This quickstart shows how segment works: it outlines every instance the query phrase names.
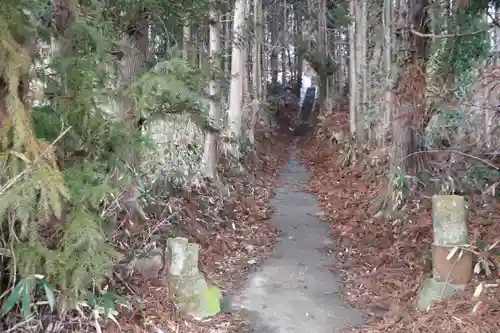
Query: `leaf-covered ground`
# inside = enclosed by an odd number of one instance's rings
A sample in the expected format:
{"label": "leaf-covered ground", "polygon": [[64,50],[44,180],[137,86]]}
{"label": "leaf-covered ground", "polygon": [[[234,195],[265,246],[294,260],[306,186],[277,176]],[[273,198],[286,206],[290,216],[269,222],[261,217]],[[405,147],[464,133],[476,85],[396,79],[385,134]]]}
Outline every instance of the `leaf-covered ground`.
{"label": "leaf-covered ground", "polygon": [[[423,280],[431,275],[430,250],[432,239],[430,198],[423,193],[417,195],[400,218],[390,222],[375,218],[371,209],[373,201],[382,196],[386,188],[385,152],[372,152],[370,156],[364,156],[352,167],[344,168],[340,166],[342,148],[329,133],[320,130],[302,142],[301,159],[314,172],[308,188],[319,198],[324,210],[323,218],[331,227],[331,234],[336,243],[336,247],[326,249],[337,259],[332,261],[331,270],[342,276],[345,300],[363,311],[367,321],[363,327],[351,330],[351,333],[402,332],[447,332],[496,333],[500,331],[500,287],[490,287],[478,298],[473,297],[474,290],[481,282],[493,285],[500,284],[496,270],[492,276],[476,275],[466,290],[451,299],[438,304],[427,313],[419,313],[413,309],[418,290]],[[208,279],[218,285],[225,291],[234,291],[241,287],[247,274],[264,259],[272,246],[277,232],[266,222],[271,214],[269,203],[280,170],[289,153],[282,148],[288,146],[289,137],[276,135],[259,139],[258,164],[252,164],[256,175],[252,182],[231,174],[230,168],[222,169],[225,179],[239,190],[227,201],[216,196],[217,188],[209,188],[179,200],[178,207],[183,223],[172,229],[174,234],[188,236],[202,245],[202,268]],[[138,276],[129,286],[143,302],[132,312],[122,312],[120,323],[123,332],[249,332],[247,318],[238,314],[222,314],[207,323],[194,322],[179,315],[169,300],[168,289],[164,284]],[[471,245],[479,238],[488,245],[500,240],[499,205],[490,204],[487,210],[479,197],[470,195],[467,199],[469,206],[469,226]],[[347,115],[345,111],[331,116],[323,122],[323,128],[333,129],[347,133]],[[379,159],[375,166],[368,167],[366,161]],[[109,325],[107,332],[117,332],[117,325]],[[472,313],[474,305],[478,311]]]}
{"label": "leaf-covered ground", "polygon": [[[153,222],[154,228],[135,230],[135,235],[144,235],[164,226],[172,236],[186,236],[201,245],[200,259],[202,270],[209,282],[217,285],[225,292],[234,292],[242,286],[248,273],[267,256],[278,232],[267,223],[272,213],[269,205],[280,170],[288,155],[287,149],[290,139],[288,135],[267,133],[258,138],[256,155],[248,161],[249,168],[246,172],[253,177],[243,177],[222,161],[219,168],[224,184],[232,186],[232,194],[229,199],[221,196],[220,184],[207,187],[190,193],[179,198],[172,204],[178,223],[163,223],[161,219]],[[124,284],[130,294],[134,294],[137,301],[132,311],[122,309],[119,321],[122,332],[166,333],[171,332],[248,332],[247,318],[239,314],[222,314],[204,324],[182,317],[169,299],[168,283],[163,275],[156,279],[148,279],[141,275],[134,275],[131,280]],[[120,328],[111,322],[106,328],[107,332],[119,332]],[[170,210],[168,216],[174,215]]]}
{"label": "leaf-covered ground", "polygon": [[[476,275],[465,292],[437,305],[427,313],[418,313],[414,308],[417,292],[423,280],[431,275],[430,250],[432,239],[430,198],[419,193],[409,205],[406,214],[394,223],[375,218],[371,206],[374,200],[381,196],[386,188],[386,174],[382,159],[378,169],[367,168],[364,161],[382,156],[365,156],[349,169],[340,167],[341,145],[332,142],[331,135],[322,135],[318,131],[303,143],[302,158],[309,166],[313,173],[309,189],[319,197],[325,213],[325,219],[331,226],[331,235],[337,242],[336,248],[327,249],[336,255],[337,262],[332,262],[331,269],[343,276],[344,298],[366,314],[367,324],[350,332],[355,333],[395,332],[399,333],[454,332],[489,333],[500,332],[500,287],[490,287],[477,300],[472,296],[479,282],[486,282],[495,285],[500,282],[496,272],[488,278],[482,275]],[[472,245],[478,238],[489,245],[500,239],[499,204],[487,213],[479,197],[467,197],[469,208],[469,229]],[[322,123],[323,127],[347,133],[348,116],[346,110],[329,117]],[[472,314],[472,308],[479,303],[477,311]]]}

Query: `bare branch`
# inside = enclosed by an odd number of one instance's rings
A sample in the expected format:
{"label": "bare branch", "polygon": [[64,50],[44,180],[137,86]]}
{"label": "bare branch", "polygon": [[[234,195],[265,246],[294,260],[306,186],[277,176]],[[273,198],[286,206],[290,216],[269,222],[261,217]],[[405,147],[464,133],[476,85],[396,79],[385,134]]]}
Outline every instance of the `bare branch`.
{"label": "bare branch", "polygon": [[485,32],[487,32],[492,26],[487,27],[489,28],[478,30],[473,32],[457,34],[442,34],[438,35],[434,34],[427,34],[421,33],[411,28],[411,32],[417,36],[424,38],[430,38],[434,39],[443,38],[452,38],[468,36],[476,35]]}

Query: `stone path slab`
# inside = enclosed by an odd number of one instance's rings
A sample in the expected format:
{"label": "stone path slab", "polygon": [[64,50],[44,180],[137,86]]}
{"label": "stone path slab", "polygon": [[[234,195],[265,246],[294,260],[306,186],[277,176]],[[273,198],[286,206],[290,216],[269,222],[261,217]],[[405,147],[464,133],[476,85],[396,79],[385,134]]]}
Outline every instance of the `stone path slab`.
{"label": "stone path slab", "polygon": [[330,333],[339,332],[344,328],[361,324],[361,314],[344,303],[339,296],[339,281],[326,267],[333,260],[318,250],[323,246],[334,244],[329,236],[329,226],[316,216],[321,210],[314,196],[301,190],[301,186],[306,185],[311,174],[292,155],[285,171],[282,173],[277,193],[272,203],[276,211],[271,222],[283,232],[271,256],[263,264],[260,270],[250,276],[246,287],[240,294],[240,306],[249,313],[255,333]]}

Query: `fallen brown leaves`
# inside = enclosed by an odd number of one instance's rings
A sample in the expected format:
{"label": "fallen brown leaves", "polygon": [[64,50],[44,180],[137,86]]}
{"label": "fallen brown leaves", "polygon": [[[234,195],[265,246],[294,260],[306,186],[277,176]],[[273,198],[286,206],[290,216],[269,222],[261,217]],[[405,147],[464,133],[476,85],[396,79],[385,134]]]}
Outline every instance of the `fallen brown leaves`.
{"label": "fallen brown leaves", "polygon": [[[323,130],[319,129],[314,138],[308,138],[302,151],[302,158],[312,171],[313,175],[309,189],[317,195],[330,222],[332,236],[337,242],[336,254],[339,261],[331,266],[332,270],[341,275],[344,282],[344,294],[346,301],[361,309],[366,314],[367,325],[350,331],[361,333],[389,332],[406,333],[448,332],[487,333],[500,332],[500,291],[498,287],[490,289],[482,298],[477,313],[472,313],[472,308],[480,300],[473,300],[473,292],[478,283],[487,278],[476,276],[467,290],[451,299],[438,304],[427,313],[420,313],[414,310],[417,293],[423,279],[431,275],[430,252],[432,237],[430,203],[428,198],[415,202],[404,217],[393,223],[375,219],[370,212],[371,202],[382,194],[386,186],[384,174],[366,173],[361,162],[351,168],[340,168],[339,146],[331,142],[327,135],[321,135],[325,128],[347,131],[347,114],[342,112],[323,120]],[[498,206],[494,215],[485,220],[484,209],[475,197],[468,198],[471,241],[478,235],[489,244],[500,238],[500,225],[490,221],[498,221]],[[491,277],[489,283],[500,282]]]}
{"label": "fallen brown leaves", "polygon": [[[201,245],[200,259],[201,268],[209,282],[218,286],[224,291],[235,292],[245,280],[247,273],[265,258],[274,241],[277,231],[266,222],[272,213],[269,204],[280,169],[287,157],[286,151],[290,138],[285,135],[269,133],[258,136],[255,158],[247,162],[252,178],[245,177],[228,166],[227,161],[221,161],[219,171],[226,185],[230,183],[232,196],[222,197],[219,183],[186,194],[175,201],[176,213],[175,223],[169,217],[169,223],[164,225],[160,221],[154,224],[163,226],[154,228],[154,232],[165,232],[172,236],[185,236]],[[142,276],[135,276],[125,284],[135,296],[136,300],[132,311],[121,310],[119,319],[121,330],[114,324],[110,324],[106,331],[112,333],[116,331],[135,333],[204,332],[236,332],[241,333],[249,331],[247,319],[240,314],[222,314],[206,323],[200,323],[181,316],[172,304],[165,279],[161,277],[156,281],[149,281]],[[135,237],[142,237],[147,230],[136,230]]]}

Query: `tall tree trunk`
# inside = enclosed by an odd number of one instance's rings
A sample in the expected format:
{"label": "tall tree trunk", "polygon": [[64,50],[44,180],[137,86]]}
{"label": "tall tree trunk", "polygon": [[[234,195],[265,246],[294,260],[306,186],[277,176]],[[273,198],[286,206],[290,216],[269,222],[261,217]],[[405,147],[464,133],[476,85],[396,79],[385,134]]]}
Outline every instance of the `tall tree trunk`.
{"label": "tall tree trunk", "polygon": [[397,92],[398,93],[392,130],[392,146],[389,179],[390,183],[386,205],[391,212],[398,208],[394,199],[394,187],[396,183],[394,179],[400,172],[406,175],[417,175],[427,167],[427,157],[423,143],[425,129],[430,118],[428,112],[425,98],[426,82],[426,71],[425,64],[427,59],[426,48],[426,39],[411,33],[411,28],[423,34],[429,33],[426,8],[428,4],[428,0],[401,0],[398,15],[398,25],[397,36],[401,44],[400,57],[403,61],[402,75],[398,78]]}
{"label": "tall tree trunk", "polygon": [[[383,68],[383,57],[382,53],[383,41],[378,35],[375,39],[375,43],[369,64],[369,69]],[[377,147],[379,143],[379,132],[383,132],[383,119],[378,119],[373,121],[370,124],[369,139],[369,143],[371,147]],[[371,87],[370,83],[372,82],[371,75],[371,71],[367,70],[365,74],[365,83],[368,87],[366,90],[365,101],[365,105],[368,107],[371,98],[376,98],[370,95],[371,91],[370,92]],[[380,97],[376,96],[378,98]]]}
{"label": "tall tree trunk", "polygon": [[399,102],[396,106],[393,139],[393,163],[399,163],[403,172],[413,174],[421,172],[426,165],[425,160],[425,154],[419,152],[423,151],[424,130],[428,123],[429,119],[425,97],[426,80],[425,75],[426,71],[425,64],[427,59],[426,50],[426,39],[418,36],[410,32],[411,27],[416,30],[425,34],[429,32],[426,16],[427,0],[406,0],[401,3],[400,15],[406,12],[407,21],[401,16],[399,36],[402,40],[404,48],[410,51],[406,53],[403,78],[401,76],[398,84]]}
{"label": "tall tree trunk", "polygon": [[236,0],[234,11],[233,37],[231,61],[231,75],[228,118],[229,124],[229,131],[235,142],[233,146],[233,153],[236,154],[239,148],[239,142],[242,132],[242,120],[243,88],[244,70],[243,56],[244,54],[240,44],[239,38],[243,35],[245,23],[245,15],[246,0]]}
{"label": "tall tree trunk", "polygon": [[[251,74],[250,76],[252,66],[250,66],[251,60],[251,53],[249,52],[250,38],[248,31],[248,27],[245,20],[243,30],[243,37],[241,42],[242,46],[242,53],[243,69],[244,67],[242,80],[243,86],[243,110],[249,104],[250,92],[250,84]],[[245,0],[244,7],[244,18],[248,17],[249,9],[249,0]]]}
{"label": "tall tree trunk", "polygon": [[385,141],[387,133],[390,128],[390,123],[394,102],[393,94],[394,78],[394,73],[396,72],[393,68],[392,54],[393,50],[393,31],[392,27],[393,11],[393,0],[384,0],[383,26],[384,36],[384,44],[383,48],[384,52],[384,61],[385,79],[386,83],[385,88],[385,108],[382,126],[379,141],[379,147],[385,146]]}
{"label": "tall tree trunk", "polygon": [[205,47],[206,49],[207,40],[209,37],[207,39],[207,32],[204,26],[200,25],[197,28],[196,39],[196,43],[198,46],[197,51],[198,59],[198,68],[202,71],[206,70]]}
{"label": "tall tree trunk", "polygon": [[[218,74],[220,67],[219,54],[220,56],[220,18],[218,12],[214,9],[210,12],[209,23],[209,37],[210,41],[209,46],[209,56],[211,75],[209,86],[210,104],[209,116],[212,123],[212,127],[219,129],[220,127],[220,121],[222,114],[219,93],[219,81]],[[206,135],[203,158],[203,163],[205,170],[205,175],[212,179],[216,177],[217,167],[217,134],[213,132],[208,132]]]}
{"label": "tall tree trunk", "polygon": [[263,38],[262,11],[262,4],[261,0],[254,0],[253,5],[254,25],[255,37],[253,45],[253,67],[252,71],[253,77],[252,84],[253,82],[253,106],[249,137],[251,143],[255,144],[255,128],[261,112],[262,84],[261,53]]}
{"label": "tall tree trunk", "polygon": [[338,85],[335,84],[338,83],[339,79],[339,72],[341,69],[341,64],[339,56],[338,48],[340,40],[337,29],[331,33],[333,36],[330,45],[330,49],[333,55],[333,60],[337,63],[338,67],[334,74],[332,75],[331,80],[331,86],[336,96]]}
{"label": "tall tree trunk", "polygon": [[[135,25],[130,27],[123,35],[123,40],[131,46],[131,52],[127,54],[120,60],[118,80],[120,87],[124,87],[131,86],[144,72],[149,50],[149,34],[150,20],[147,14],[142,14]],[[126,126],[128,130],[135,131],[142,131],[142,116],[137,110],[135,105],[133,99],[127,96],[121,96],[117,101],[118,113],[123,119],[127,120]],[[137,187],[131,186],[124,195],[127,199],[127,204],[128,211],[138,215],[141,219],[147,219],[146,215],[140,206],[138,200],[140,196],[140,192]],[[137,173],[140,168],[141,155],[135,151],[131,151],[127,158],[129,166]]]}
{"label": "tall tree trunk", "polygon": [[263,40],[262,49],[262,75],[263,79],[262,94],[262,101],[264,104],[267,102],[268,92],[268,86],[269,64],[269,59],[268,55],[269,51],[268,44],[268,34],[269,26],[268,19],[269,11],[265,9],[262,16],[262,42]]}
{"label": "tall tree trunk", "polygon": [[295,22],[296,20],[295,32],[296,44],[294,50],[297,55],[296,63],[297,69],[296,81],[297,83],[296,93],[297,97],[300,97],[302,85],[303,65],[303,61],[302,46],[303,42],[302,35],[302,16],[299,9],[296,4],[295,13]]}
{"label": "tall tree trunk", "polygon": [[[369,69],[367,55],[368,34],[367,32],[368,28],[367,24],[368,8],[368,1],[362,1],[361,10],[361,18],[360,23],[362,47],[361,54],[360,62],[362,65],[360,69],[361,70],[362,102],[362,112],[361,110],[362,117],[358,118],[360,120],[367,116],[368,111],[369,97],[369,92],[370,88],[368,78],[368,71]],[[368,139],[368,132],[365,130],[360,130],[358,137],[363,142]]]}
{"label": "tall tree trunk", "polygon": [[355,97],[356,105],[356,129],[355,133],[357,142],[362,143],[365,141],[366,135],[363,121],[364,111],[364,101],[363,99],[366,88],[363,84],[364,73],[366,65],[366,42],[365,38],[366,32],[366,2],[360,0],[356,0],[355,11],[356,20],[355,24],[356,42],[356,83],[356,99]]}
{"label": "tall tree trunk", "polygon": [[351,136],[354,137],[356,132],[357,117],[356,116],[357,111],[356,107],[357,105],[356,101],[357,93],[357,80],[356,73],[357,75],[356,46],[356,35],[355,31],[356,15],[355,8],[356,10],[355,1],[349,1],[349,6],[350,22],[348,28],[349,54],[349,128]]}
{"label": "tall tree trunk", "polygon": [[223,76],[226,78],[230,77],[230,69],[231,63],[230,59],[231,49],[231,42],[232,38],[231,29],[232,24],[231,23],[231,16],[232,16],[230,12],[229,12],[225,14],[224,33],[224,65],[223,67],[225,75]]}
{"label": "tall tree trunk", "polygon": [[288,34],[287,29],[288,31],[287,16],[287,1],[283,0],[283,5],[282,28],[282,37],[281,60],[282,82],[284,84],[286,84],[287,80],[287,76],[286,55],[288,47]]}
{"label": "tall tree trunk", "polygon": [[[149,17],[145,14],[143,14],[134,26],[130,27],[128,31],[123,36],[124,41],[130,44],[132,51],[124,56],[120,61],[120,67],[119,84],[123,87],[132,85],[144,72],[149,50],[149,32],[150,22]],[[127,96],[122,96],[118,102],[119,113],[126,119],[130,120],[136,130],[140,130],[138,125],[140,121],[141,115],[137,113],[133,100]],[[137,160],[132,164],[138,168],[139,161]]]}
{"label": "tall tree trunk", "polygon": [[[493,134],[495,114],[497,111],[493,108],[485,108],[484,114],[485,126],[485,145],[487,149],[491,149],[493,144]],[[493,33],[493,47],[494,53],[493,62],[495,67],[497,67],[499,62],[500,56],[500,27],[495,26]],[[494,14],[495,20],[500,23],[500,8],[496,8]],[[485,91],[486,96],[485,96],[488,101],[492,101],[490,99],[491,90],[487,92]]]}
{"label": "tall tree trunk", "polygon": [[278,79],[278,72],[279,74],[278,65],[278,49],[276,45],[279,45],[277,16],[273,10],[270,14],[272,18],[268,24],[271,31],[271,41],[270,46],[271,50],[270,59],[270,63],[272,78],[272,84],[274,88],[277,85]]}
{"label": "tall tree trunk", "polygon": [[348,67],[347,58],[347,52],[348,54],[347,47],[348,49],[347,41],[347,37],[344,29],[342,29],[339,33],[339,37],[341,42],[339,45],[339,50],[341,62],[341,68],[339,82],[339,92],[343,95],[345,94],[344,93],[347,88]]}
{"label": "tall tree trunk", "polygon": [[[322,69],[327,60],[328,54],[328,48],[326,36],[326,24],[327,0],[319,0],[318,23],[318,49],[321,59],[321,65]],[[323,113],[325,110],[325,103],[327,98],[328,92],[328,83],[329,75],[323,70],[319,73],[317,73],[319,77],[319,87],[318,108],[320,113]]]}
{"label": "tall tree trunk", "polygon": [[187,23],[183,28],[183,56],[184,60],[190,62],[191,60],[191,26]]}
{"label": "tall tree trunk", "polygon": [[[290,47],[291,42],[290,34],[290,30],[293,35],[294,29],[294,21],[293,16],[292,14],[291,25],[292,26],[288,26],[288,23],[287,25],[286,46],[287,67],[289,72],[290,72],[290,81],[294,82],[295,78],[295,73],[293,61],[291,54]],[[287,22],[291,15],[287,12],[288,13],[286,17]]]}

